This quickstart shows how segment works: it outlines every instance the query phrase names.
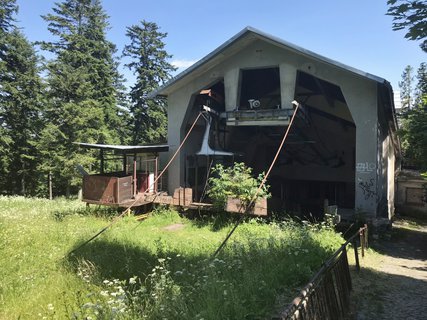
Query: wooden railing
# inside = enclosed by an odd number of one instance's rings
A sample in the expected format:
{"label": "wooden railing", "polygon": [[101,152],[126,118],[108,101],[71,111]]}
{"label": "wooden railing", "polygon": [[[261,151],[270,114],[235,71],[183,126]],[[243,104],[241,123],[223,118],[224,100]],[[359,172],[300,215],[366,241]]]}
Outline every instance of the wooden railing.
{"label": "wooden railing", "polygon": [[83,201],[89,203],[93,203],[111,205],[116,205],[131,199],[132,197],[132,176],[125,176],[121,177],[117,176],[97,175],[87,175],[83,177]]}
{"label": "wooden railing", "polygon": [[352,236],[323,264],[321,268],[288,307],[283,311],[278,319],[306,320],[317,319],[343,319],[347,318],[350,305],[350,292],[352,288],[351,279],[347,255],[347,246],[351,243],[354,249],[356,264],[356,269],[360,270],[357,241],[359,237],[362,257],[368,244],[368,230],[367,225],[361,228]]}

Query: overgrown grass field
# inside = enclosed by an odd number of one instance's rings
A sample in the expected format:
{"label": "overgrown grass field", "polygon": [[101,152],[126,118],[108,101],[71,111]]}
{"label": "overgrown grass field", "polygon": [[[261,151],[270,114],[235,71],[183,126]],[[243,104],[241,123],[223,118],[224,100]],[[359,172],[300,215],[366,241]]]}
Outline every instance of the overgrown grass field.
{"label": "overgrown grass field", "polygon": [[267,317],[289,302],[321,264],[343,241],[342,237],[325,224],[314,225],[289,221],[274,222],[251,219],[241,225],[220,254],[213,260],[212,255],[232,226],[234,219],[224,216],[190,219],[180,216],[175,210],[157,209],[146,220],[137,221],[134,216],[125,217],[96,239],[72,254],[67,254],[110,222],[115,211],[87,209],[77,200],[58,199],[53,201],[18,197],[0,197],[0,319],[215,319],[257,319]]}

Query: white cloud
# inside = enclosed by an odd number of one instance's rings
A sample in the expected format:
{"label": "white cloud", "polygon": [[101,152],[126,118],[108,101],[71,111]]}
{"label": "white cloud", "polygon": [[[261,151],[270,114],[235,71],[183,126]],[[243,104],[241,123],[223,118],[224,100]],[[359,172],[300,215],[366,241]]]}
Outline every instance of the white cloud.
{"label": "white cloud", "polygon": [[187,68],[194,64],[197,60],[188,60],[176,59],[178,60],[174,60],[170,63],[174,66],[179,69]]}

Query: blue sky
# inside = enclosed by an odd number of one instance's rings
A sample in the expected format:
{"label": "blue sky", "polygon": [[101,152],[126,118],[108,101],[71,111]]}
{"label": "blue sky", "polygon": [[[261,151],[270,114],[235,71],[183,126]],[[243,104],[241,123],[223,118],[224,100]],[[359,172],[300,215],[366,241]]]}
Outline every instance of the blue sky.
{"label": "blue sky", "polygon": [[[420,63],[427,60],[426,55],[419,47],[419,42],[405,40],[403,31],[392,31],[392,18],[385,15],[387,9],[386,0],[270,0],[258,1],[248,0],[208,1],[182,0],[178,1],[156,0],[103,0],[103,6],[109,16],[110,27],[108,39],[117,45],[119,53],[128,41],[125,35],[126,27],[144,20],[156,22],[163,32],[169,33],[165,39],[166,49],[173,56],[172,61],[183,69],[207,54],[247,26],[251,26],[327,57],[384,78],[391,82],[396,91],[399,83],[404,66],[409,64],[417,68]],[[52,12],[55,0],[17,0],[20,10],[18,16],[19,24],[30,41],[51,39],[46,24],[40,16]],[[121,70],[131,84],[134,77],[125,69]]]}

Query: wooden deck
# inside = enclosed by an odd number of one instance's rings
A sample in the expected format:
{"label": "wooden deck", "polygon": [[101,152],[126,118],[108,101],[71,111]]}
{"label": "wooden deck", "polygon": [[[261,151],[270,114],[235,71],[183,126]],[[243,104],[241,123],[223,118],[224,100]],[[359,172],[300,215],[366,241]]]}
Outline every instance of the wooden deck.
{"label": "wooden deck", "polygon": [[[121,208],[134,208],[150,204],[158,204],[172,206],[181,208],[185,210],[196,210],[211,211],[213,208],[213,204],[207,203],[193,202],[192,200],[193,196],[191,188],[177,188],[175,191],[173,197],[164,192],[156,193],[138,193],[135,198],[116,203],[99,201],[87,199],[83,199],[83,201],[89,204],[103,205]],[[248,214],[259,216],[267,216],[267,206],[265,198],[260,200]],[[231,199],[227,205],[226,211],[233,213],[242,213],[238,203],[235,199]]]}

